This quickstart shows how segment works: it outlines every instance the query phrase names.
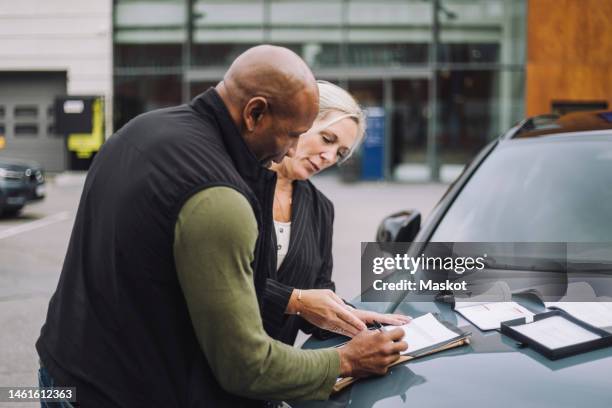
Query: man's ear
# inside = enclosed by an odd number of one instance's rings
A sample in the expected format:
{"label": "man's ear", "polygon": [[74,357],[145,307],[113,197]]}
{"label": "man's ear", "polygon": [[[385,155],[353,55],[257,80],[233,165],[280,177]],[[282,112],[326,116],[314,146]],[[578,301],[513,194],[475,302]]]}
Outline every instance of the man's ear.
{"label": "man's ear", "polygon": [[291,158],[295,156],[297,144],[295,144],[290,148],[286,154],[286,156]]}
{"label": "man's ear", "polygon": [[247,103],[243,111],[243,119],[246,129],[250,132],[252,132],[263,117],[266,112],[267,114],[269,107],[267,100],[263,97],[258,96],[250,99]]}

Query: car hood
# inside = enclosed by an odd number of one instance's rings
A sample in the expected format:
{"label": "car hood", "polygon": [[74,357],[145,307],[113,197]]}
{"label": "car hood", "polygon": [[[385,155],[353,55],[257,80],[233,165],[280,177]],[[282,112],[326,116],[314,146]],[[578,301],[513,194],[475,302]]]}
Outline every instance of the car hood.
{"label": "car hood", "polygon": [[[415,317],[427,313],[436,313],[442,319],[472,333],[470,344],[395,366],[386,376],[363,379],[325,401],[289,401],[293,408],[361,408],[384,407],[427,408],[445,406],[456,406],[476,408],[489,408],[497,400],[503,406],[575,408],[578,400],[587,399],[589,407],[610,407],[609,382],[604,381],[612,363],[612,347],[593,351],[565,359],[553,361],[528,348],[524,349],[514,340],[496,331],[482,332],[453,311],[450,305],[442,302],[411,302],[408,296],[398,306],[395,312]],[[326,340],[310,339],[302,346],[307,349],[331,347],[346,339],[337,337]],[[390,304],[383,302],[361,302],[351,300],[356,307],[381,312],[387,311]],[[526,298],[522,300],[536,312],[544,311],[544,307]],[[581,388],[567,386],[568,383],[579,384]],[[577,389],[589,390],[577,393]]]}

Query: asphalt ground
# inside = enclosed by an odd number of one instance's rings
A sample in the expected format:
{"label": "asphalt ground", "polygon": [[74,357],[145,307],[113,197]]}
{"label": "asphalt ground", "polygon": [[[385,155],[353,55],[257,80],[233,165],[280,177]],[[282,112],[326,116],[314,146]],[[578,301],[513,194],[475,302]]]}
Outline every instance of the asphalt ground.
{"label": "asphalt ground", "polygon": [[[28,205],[18,217],[0,219],[0,386],[37,386],[38,357],[34,345],[45,317],[49,300],[57,284],[78,204],[84,175],[59,176],[48,182],[47,197],[41,202]],[[349,300],[360,293],[360,242],[373,240],[379,223],[385,216],[397,211],[407,209],[417,209],[426,217],[448,186],[441,184],[404,184],[373,182],[348,184],[340,182],[336,177],[323,175],[315,178],[314,182],[335,204],[335,216],[333,246],[334,260],[334,277],[339,295]],[[38,403],[0,403],[0,407],[38,407]],[[301,344],[306,336],[300,336],[295,344]]]}

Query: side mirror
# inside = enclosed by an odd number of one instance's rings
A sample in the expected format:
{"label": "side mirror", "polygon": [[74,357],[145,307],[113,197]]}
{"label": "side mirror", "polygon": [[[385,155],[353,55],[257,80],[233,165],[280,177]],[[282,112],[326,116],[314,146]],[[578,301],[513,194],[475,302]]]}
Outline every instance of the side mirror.
{"label": "side mirror", "polygon": [[416,210],[400,211],[387,217],[380,223],[376,236],[376,241],[380,243],[389,242],[412,242],[419,232],[421,224],[421,214]]}

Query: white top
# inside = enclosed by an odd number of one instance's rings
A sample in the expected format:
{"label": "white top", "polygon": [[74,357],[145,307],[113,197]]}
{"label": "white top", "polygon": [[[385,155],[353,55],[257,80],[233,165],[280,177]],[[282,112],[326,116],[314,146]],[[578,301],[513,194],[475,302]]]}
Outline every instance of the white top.
{"label": "white top", "polygon": [[284,222],[274,221],[276,235],[277,247],[277,270],[278,270],[284,259],[288,251],[290,240],[291,222]]}

